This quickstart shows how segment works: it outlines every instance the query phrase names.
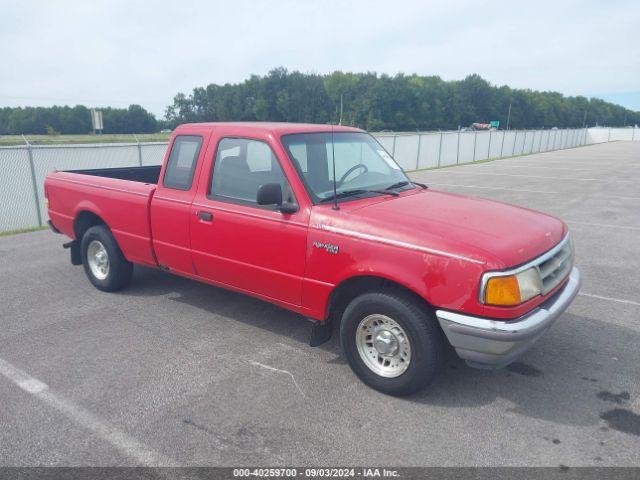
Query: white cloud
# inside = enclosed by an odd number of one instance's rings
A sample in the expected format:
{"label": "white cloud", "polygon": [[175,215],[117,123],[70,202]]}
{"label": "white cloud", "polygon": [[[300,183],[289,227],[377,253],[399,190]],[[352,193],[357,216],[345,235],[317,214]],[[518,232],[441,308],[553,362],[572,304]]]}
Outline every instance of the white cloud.
{"label": "white cloud", "polygon": [[448,2],[356,0],[352,1],[177,1],[142,2],[95,0],[89,2],[24,1],[3,5],[0,20],[0,58],[4,59],[0,79],[0,105],[27,105],[76,104],[124,106],[136,102],[161,115],[177,91],[190,92],[194,86],[241,81],[253,73],[263,74],[277,66],[306,71],[327,72],[335,70],[421,73],[455,80],[476,72],[493,83],[533,89],[557,90],[567,94],[611,93],[640,90],[640,7],[635,1],[621,2],[498,2],[464,1]]}

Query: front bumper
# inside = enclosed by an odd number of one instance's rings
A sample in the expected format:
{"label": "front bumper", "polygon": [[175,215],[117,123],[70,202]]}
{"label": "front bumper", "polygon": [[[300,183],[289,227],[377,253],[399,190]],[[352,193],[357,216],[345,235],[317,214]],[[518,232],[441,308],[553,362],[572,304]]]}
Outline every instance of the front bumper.
{"label": "front bumper", "polygon": [[480,368],[499,368],[507,365],[518,358],[540,338],[566,309],[578,293],[581,283],[580,271],[574,267],[570,273],[568,282],[548,300],[530,312],[516,319],[507,321],[471,316],[444,310],[437,310],[436,315],[444,333],[460,358],[466,360],[469,365]]}

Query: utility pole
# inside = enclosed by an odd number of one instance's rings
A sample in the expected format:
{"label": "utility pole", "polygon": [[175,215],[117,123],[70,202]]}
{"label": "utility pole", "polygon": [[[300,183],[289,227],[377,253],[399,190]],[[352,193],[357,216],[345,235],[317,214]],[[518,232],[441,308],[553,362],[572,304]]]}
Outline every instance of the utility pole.
{"label": "utility pole", "polygon": [[509,106],[508,111],[507,122],[506,129],[509,130],[510,128],[510,119],[512,103],[511,100]]}

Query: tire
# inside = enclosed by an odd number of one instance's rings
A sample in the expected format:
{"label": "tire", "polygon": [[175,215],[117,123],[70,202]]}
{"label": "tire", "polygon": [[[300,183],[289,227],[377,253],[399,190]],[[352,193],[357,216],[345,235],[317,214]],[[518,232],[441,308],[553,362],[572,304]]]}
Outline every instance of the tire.
{"label": "tire", "polygon": [[83,236],[81,242],[81,257],[85,272],[90,281],[97,289],[107,292],[115,292],[128,286],[131,280],[133,269],[133,264],[126,260],[110,230],[104,225],[97,225],[88,229]]}
{"label": "tire", "polygon": [[[386,394],[397,396],[406,396],[421,390],[433,380],[441,365],[444,349],[443,337],[432,311],[425,305],[404,292],[390,291],[381,291],[362,294],[351,301],[345,310],[341,321],[340,334],[341,346],[354,373],[367,385]],[[377,349],[382,347],[382,353]]]}

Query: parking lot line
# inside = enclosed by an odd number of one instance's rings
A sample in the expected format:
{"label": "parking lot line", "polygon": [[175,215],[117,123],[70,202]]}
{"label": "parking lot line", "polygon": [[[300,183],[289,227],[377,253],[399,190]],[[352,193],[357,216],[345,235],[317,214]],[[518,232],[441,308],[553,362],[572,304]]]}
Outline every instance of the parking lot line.
{"label": "parking lot line", "polygon": [[633,230],[640,230],[640,227],[629,226],[621,225],[605,224],[589,222],[576,221],[572,220],[566,220],[565,218],[565,222],[573,224],[581,225],[598,227],[607,228],[617,228]]}
{"label": "parking lot line", "polygon": [[519,189],[503,187],[492,187],[480,185],[465,185],[459,184],[441,183],[429,182],[429,186],[444,186],[464,188],[475,188],[493,190],[501,190],[517,192],[542,193],[558,194],[562,192],[547,191],[535,190],[523,189]]}
{"label": "parking lot line", "polygon": [[488,163],[486,164],[479,164],[474,166],[483,168],[483,169],[492,167],[507,168],[518,168],[535,169],[554,170],[567,171],[574,172],[578,170],[583,171],[588,171],[592,172],[603,173],[603,169],[591,168],[578,168],[580,169],[572,168],[556,167],[552,167],[537,165],[530,165],[520,164],[516,165],[502,164],[497,165],[493,163]]}
{"label": "parking lot line", "polygon": [[[571,160],[565,160],[562,164],[563,166],[580,167],[588,167],[595,168],[602,167],[602,163],[575,162]],[[632,161],[616,161],[614,162],[610,162],[606,164],[607,166],[622,167],[629,167],[638,166],[636,162]],[[540,159],[535,161],[537,166],[544,166],[549,165],[555,168],[564,168],[562,167],[556,167],[557,163],[558,164],[557,160],[551,160],[547,161]],[[494,161],[490,163],[482,164],[483,165],[501,165],[504,163],[498,163],[498,161]],[[520,164],[524,166],[529,164]],[[471,162],[470,165],[474,165]]]}
{"label": "parking lot line", "polygon": [[178,463],[150,448],[122,431],[100,419],[87,410],[71,401],[52,391],[47,384],[31,376],[4,360],[0,358],[0,374],[26,392],[34,396],[51,407],[57,410],[78,425],[92,432],[126,456],[145,466],[170,466]]}
{"label": "parking lot line", "polygon": [[[552,191],[534,190],[518,188],[497,187],[493,187],[481,185],[470,185],[456,184],[444,183],[428,182],[429,185],[436,186],[444,186],[464,188],[474,188],[492,190],[499,190],[517,192],[539,193],[546,194],[566,195],[566,192]],[[611,195],[595,194],[586,194],[589,196],[608,198],[613,198],[627,200],[640,200],[640,197]]]}
{"label": "parking lot line", "polygon": [[593,294],[583,292],[579,292],[578,295],[593,298],[620,303],[638,306],[640,306],[640,302],[636,302],[631,300],[621,299]]}
{"label": "parking lot line", "polygon": [[520,174],[508,174],[504,173],[484,172],[455,171],[453,170],[447,171],[443,170],[434,170],[433,173],[452,174],[450,173],[469,175],[477,175],[500,176],[515,177],[536,178],[541,179],[577,181],[602,181],[602,179],[590,178],[562,178],[547,176],[528,175]]}

